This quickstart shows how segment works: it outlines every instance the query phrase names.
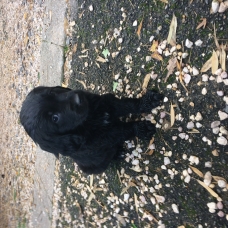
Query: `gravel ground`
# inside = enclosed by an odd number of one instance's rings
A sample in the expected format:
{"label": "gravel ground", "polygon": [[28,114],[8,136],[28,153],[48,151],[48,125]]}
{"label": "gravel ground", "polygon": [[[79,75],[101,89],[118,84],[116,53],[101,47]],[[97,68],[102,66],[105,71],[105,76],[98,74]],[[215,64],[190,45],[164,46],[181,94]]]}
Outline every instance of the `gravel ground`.
{"label": "gravel ground", "polygon": [[[69,158],[61,158],[57,165],[56,174],[59,178],[55,185],[55,192],[53,202],[53,227],[209,227],[228,227],[228,195],[227,191],[228,169],[228,149],[226,144],[228,126],[227,119],[221,120],[227,112],[227,82],[226,69],[212,74],[210,69],[204,73],[198,72],[193,67],[200,70],[206,61],[212,56],[213,50],[218,50],[214,37],[214,24],[219,45],[228,43],[228,12],[210,14],[211,1],[167,1],[136,1],[132,0],[114,1],[71,1],[71,5],[77,3],[78,7],[72,7],[74,18],[69,17],[69,26],[66,44],[65,83],[72,88],[85,88],[96,93],[114,92],[118,97],[127,96],[139,97],[143,89],[157,88],[165,95],[164,105],[152,111],[151,115],[131,118],[145,118],[157,124],[158,132],[151,142],[134,141],[126,143],[126,152],[123,159],[112,164],[104,174],[95,176],[85,176]],[[1,79],[0,113],[2,126],[0,135],[2,160],[0,160],[1,180],[0,218],[2,227],[30,227],[30,213],[33,202],[32,192],[34,179],[35,146],[18,123],[18,116],[23,99],[31,89],[39,84],[40,52],[41,36],[44,18],[51,18],[51,12],[46,12],[41,1],[15,1],[1,0],[0,5]],[[172,46],[164,42],[167,38],[173,14],[177,17],[177,43],[181,47],[170,54]],[[176,52],[179,62],[186,52],[188,57],[182,59],[182,64],[178,70],[177,66],[166,81],[168,62]],[[205,28],[195,29],[201,22],[201,18],[206,18],[207,22]],[[187,38],[194,43],[189,49],[184,45]],[[200,38],[203,42],[200,47],[194,44]],[[197,180],[203,181],[208,187],[203,186]],[[225,61],[227,65],[227,48],[226,49]],[[169,124],[174,121],[172,128]]]}
{"label": "gravel ground", "polygon": [[[65,64],[71,68],[65,71],[65,84],[69,84],[70,88],[83,88],[100,94],[108,92],[113,92],[119,97],[125,96],[134,97],[140,96],[143,89],[156,88],[165,95],[164,105],[152,111],[151,115],[130,118],[145,118],[155,123],[159,131],[150,142],[134,141],[126,143],[126,152],[123,160],[113,163],[103,175],[86,176],[79,171],[69,158],[60,158],[60,166],[59,181],[56,185],[55,190],[57,194],[55,205],[59,205],[60,210],[56,210],[55,223],[60,227],[197,227],[228,227],[228,204],[227,181],[228,177],[227,116],[227,74],[224,65],[227,61],[227,50],[222,64],[216,67],[216,58],[212,60],[213,69],[209,69],[205,72],[201,72],[205,63],[213,54],[213,50],[222,50],[221,44],[227,44],[228,34],[227,26],[228,22],[228,11],[221,13],[211,13],[211,1],[143,1],[125,0],[120,2],[103,0],[99,2],[95,1],[78,1],[78,14],[70,23],[70,32],[72,36],[66,40],[70,45]],[[167,44],[167,39],[173,14],[177,17],[176,45]],[[179,66],[171,62],[172,57],[176,57]],[[205,27],[196,28],[206,19]],[[171,72],[167,79],[168,64]],[[216,32],[217,39],[214,34],[214,27]]]}

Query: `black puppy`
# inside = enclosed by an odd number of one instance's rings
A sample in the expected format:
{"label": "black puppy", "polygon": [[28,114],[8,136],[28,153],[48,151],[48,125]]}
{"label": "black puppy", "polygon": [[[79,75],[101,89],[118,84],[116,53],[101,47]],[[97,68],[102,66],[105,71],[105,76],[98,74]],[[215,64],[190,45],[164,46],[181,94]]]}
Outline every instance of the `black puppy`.
{"label": "black puppy", "polygon": [[163,96],[160,94],[149,90],[142,98],[136,99],[125,98],[119,99],[112,94],[99,95],[80,90],[72,90],[68,88],[58,87],[37,87],[29,93],[22,106],[20,117],[21,122],[29,136],[44,150],[52,153],[58,156],[59,153],[71,157],[83,171],[89,174],[96,174],[104,172],[113,158],[117,157],[122,148],[124,141],[137,137],[141,139],[151,139],[152,135],[156,132],[155,126],[148,121],[128,122],[123,122],[118,118],[130,114],[150,113],[153,108],[159,105]]}

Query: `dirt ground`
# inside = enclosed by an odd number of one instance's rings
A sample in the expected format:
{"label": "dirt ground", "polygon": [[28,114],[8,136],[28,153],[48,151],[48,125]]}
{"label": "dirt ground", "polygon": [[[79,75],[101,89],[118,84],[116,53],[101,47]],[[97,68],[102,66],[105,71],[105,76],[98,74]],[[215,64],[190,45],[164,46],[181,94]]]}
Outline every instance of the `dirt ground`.
{"label": "dirt ground", "polygon": [[1,0],[0,5],[0,73],[1,77],[0,90],[0,120],[1,124],[0,133],[0,151],[1,155],[0,164],[0,215],[1,227],[24,227],[28,221],[30,211],[33,201],[33,196],[32,192],[34,180],[34,173],[35,151],[36,147],[26,135],[24,130],[19,123],[19,113],[21,104],[30,89],[39,84],[40,51],[42,24],[42,19],[44,16],[44,10],[38,2],[28,1],[18,1]]}

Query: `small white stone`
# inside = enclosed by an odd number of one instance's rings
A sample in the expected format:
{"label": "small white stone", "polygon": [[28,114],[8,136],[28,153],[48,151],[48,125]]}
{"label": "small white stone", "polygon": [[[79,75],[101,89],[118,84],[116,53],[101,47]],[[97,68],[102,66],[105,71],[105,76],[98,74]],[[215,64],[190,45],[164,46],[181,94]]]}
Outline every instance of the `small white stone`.
{"label": "small white stone", "polygon": [[215,209],[209,208],[209,212],[211,213],[215,213],[217,211]]}
{"label": "small white stone", "polygon": [[177,138],[177,136],[172,136],[172,140],[174,140],[174,142]]}
{"label": "small white stone", "polygon": [[223,210],[223,205],[221,201],[220,200],[217,204],[217,208],[221,210],[222,208]]}
{"label": "small white stone", "polygon": [[201,46],[203,42],[203,41],[199,39],[199,41],[198,39],[195,43],[196,46]]}
{"label": "small white stone", "polygon": [[202,77],[202,81],[207,82],[209,78],[210,77],[206,74],[203,74]]}
{"label": "small white stone", "polygon": [[224,180],[218,180],[218,186],[221,188],[225,188],[227,184]]}
{"label": "small white stone", "polygon": [[224,120],[228,118],[228,114],[224,112],[220,111],[218,111],[218,113],[220,120]]}
{"label": "small white stone", "polygon": [[182,58],[185,59],[188,55],[188,53],[182,53]]}
{"label": "small white stone", "polygon": [[221,126],[219,129],[222,134],[224,135],[228,135],[228,131],[224,128],[226,127]]}
{"label": "small white stone", "polygon": [[224,79],[227,78],[227,72],[223,71],[220,76],[222,76],[220,77]]}
{"label": "small white stone", "polygon": [[137,26],[137,21],[136,19],[133,23],[133,26]]}
{"label": "small white stone", "polygon": [[194,128],[194,123],[192,121],[187,123],[187,128],[190,129]]}
{"label": "small white stone", "polygon": [[132,161],[132,165],[138,165],[139,164],[139,160],[136,159]]}
{"label": "small white stone", "polygon": [[151,56],[146,56],[146,62],[148,62],[153,58]]}
{"label": "small white stone", "polygon": [[212,180],[212,176],[210,171],[209,171],[205,173],[204,178],[204,182],[208,187],[210,185]]}
{"label": "small white stone", "polygon": [[220,131],[219,127],[216,127],[212,129],[212,131],[214,134],[218,134]]}
{"label": "small white stone", "polygon": [[202,124],[198,122],[197,121],[196,126],[197,128],[201,128],[202,126]]}
{"label": "small white stone", "polygon": [[168,98],[166,97],[165,96],[163,101],[166,102],[168,101]]}
{"label": "small white stone", "polygon": [[193,44],[193,42],[192,42],[188,39],[186,39],[185,44],[185,45],[187,48],[191,48]]}
{"label": "small white stone", "polygon": [[218,96],[223,96],[224,94],[224,92],[222,91],[217,91]]}
{"label": "small white stone", "polygon": [[212,163],[209,161],[207,162],[205,162],[205,167],[210,167],[208,168],[212,167]]}
{"label": "small white stone", "polygon": [[191,179],[190,175],[187,175],[184,180],[184,182],[189,183]]}
{"label": "small white stone", "polygon": [[221,145],[226,146],[227,144],[227,139],[225,137],[221,136],[217,138],[217,143]]}
{"label": "small white stone", "polygon": [[213,209],[217,209],[217,206],[215,202],[210,202],[208,203],[207,204],[208,208]]}
{"label": "small white stone", "polygon": [[118,42],[121,44],[123,42],[123,38],[118,38]]}
{"label": "small white stone", "polygon": [[208,94],[207,93],[207,89],[205,87],[203,88],[201,93],[204,95]]}
{"label": "small white stone", "polygon": [[90,4],[89,9],[92,13],[93,9],[93,6],[91,5]]}
{"label": "small white stone", "polygon": [[223,79],[224,84],[227,86],[228,86],[228,79]]}
{"label": "small white stone", "polygon": [[217,13],[219,9],[219,2],[217,0],[213,0],[212,2],[211,9],[212,13]]}
{"label": "small white stone", "polygon": [[179,136],[181,139],[185,139],[186,133],[180,133]]}
{"label": "small white stone", "polygon": [[217,76],[216,81],[218,83],[219,83],[223,82],[223,78],[222,80],[221,76]]}
{"label": "small white stone", "polygon": [[221,74],[223,70],[220,68],[216,70],[215,75],[221,75]]}
{"label": "small white stone", "polygon": [[215,77],[214,76],[210,76],[209,80],[212,81],[216,80],[215,79]]}
{"label": "small white stone", "polygon": [[197,68],[193,66],[192,70],[192,74],[195,76],[199,74],[199,70]]}
{"label": "small white stone", "polygon": [[175,213],[179,213],[179,210],[177,205],[176,204],[172,204],[172,208]]}
{"label": "small white stone", "polygon": [[154,36],[151,36],[149,39],[150,42],[152,42],[154,38]]}
{"label": "small white stone", "polygon": [[182,157],[185,161],[187,159],[187,155],[185,154],[183,154]]}
{"label": "small white stone", "polygon": [[166,165],[170,164],[170,159],[168,157],[164,157],[164,165]]}
{"label": "small white stone", "polygon": [[228,106],[228,96],[224,96],[223,99],[226,103]]}
{"label": "small white stone", "polygon": [[170,53],[174,53],[172,52],[176,51],[176,46],[174,46],[170,49]]}
{"label": "small white stone", "polygon": [[224,217],[225,215],[223,211],[220,211],[216,214],[220,217]]}
{"label": "small white stone", "polygon": [[201,121],[203,119],[202,116],[200,112],[197,112],[196,116],[195,117],[196,122],[197,121]]}
{"label": "small white stone", "polygon": [[184,80],[187,85],[190,81],[191,79],[191,76],[188,74],[184,74]]}
{"label": "small white stone", "polygon": [[211,128],[214,128],[219,126],[220,125],[220,121],[213,121],[211,124]]}

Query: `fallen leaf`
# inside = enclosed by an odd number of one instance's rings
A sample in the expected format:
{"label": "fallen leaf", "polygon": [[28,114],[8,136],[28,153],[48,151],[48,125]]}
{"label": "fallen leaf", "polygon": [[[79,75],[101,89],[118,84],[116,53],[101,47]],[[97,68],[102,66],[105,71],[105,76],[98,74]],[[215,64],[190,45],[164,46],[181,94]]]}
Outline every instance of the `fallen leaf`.
{"label": "fallen leaf", "polygon": [[163,61],[163,58],[157,51],[155,52],[151,55],[151,57],[160,61]]}
{"label": "fallen leaf", "polygon": [[136,211],[138,214],[138,201],[137,196],[134,192],[134,199]]}
{"label": "fallen leaf", "polygon": [[189,167],[194,171],[192,172],[196,173],[199,177],[204,178],[204,176],[202,172],[196,168],[192,166],[189,165]]}
{"label": "fallen leaf", "polygon": [[105,59],[99,56],[98,56],[96,60],[96,61],[104,63],[107,61]]}
{"label": "fallen leaf", "polygon": [[171,102],[170,109],[170,120],[171,128],[174,124],[175,120],[175,113],[174,108]]}
{"label": "fallen leaf", "polygon": [[118,221],[124,226],[126,226],[126,222],[124,217],[116,213],[115,215]]}
{"label": "fallen leaf", "polygon": [[147,74],[146,75],[144,78],[143,85],[142,84],[142,89],[146,89],[150,80],[151,76],[151,73]]}
{"label": "fallen leaf", "polygon": [[110,54],[110,53],[108,49],[104,49],[102,53],[106,59]]}
{"label": "fallen leaf", "polygon": [[177,45],[176,44],[176,35],[177,23],[177,19],[175,15],[173,13],[173,17],[171,22],[168,36],[167,41],[167,42],[173,46]]}
{"label": "fallen leaf", "polygon": [[222,180],[227,183],[226,179],[222,178],[224,177],[216,176],[212,176],[214,180],[218,182],[220,180]]}
{"label": "fallen leaf", "polygon": [[150,48],[150,51],[153,52],[157,51],[158,43],[158,41],[154,40],[153,41],[153,42]]}
{"label": "fallen leaf", "polygon": [[149,155],[151,156],[154,152],[153,148],[152,150],[151,148],[149,151],[144,154]]}
{"label": "fallen leaf", "polygon": [[213,197],[217,198],[220,196],[215,192],[208,186],[203,182],[199,180],[196,181],[207,190]]}
{"label": "fallen leaf", "polygon": [[164,81],[167,82],[167,81],[169,77],[174,71],[175,67],[176,69],[177,63],[177,58],[176,57],[172,57],[168,62],[167,68],[168,72]]}
{"label": "fallen leaf", "polygon": [[76,81],[77,81],[83,85],[84,89],[87,89],[87,87],[84,81],[83,81],[76,79]]}
{"label": "fallen leaf", "polygon": [[115,92],[118,85],[118,82],[113,82],[113,92]]}
{"label": "fallen leaf", "polygon": [[193,128],[191,131],[187,131],[187,133],[193,134],[198,133],[200,133],[198,130]]}
{"label": "fallen leaf", "polygon": [[162,2],[168,4],[168,0],[159,0]]}
{"label": "fallen leaf", "polygon": [[215,73],[218,69],[218,56],[214,50],[213,51],[212,58],[211,63],[212,61],[212,74],[216,74]]}
{"label": "fallen leaf", "polygon": [[127,186],[124,188],[122,189],[124,190],[122,190],[120,195],[124,194],[130,187],[134,187],[137,185],[133,182],[129,182]]}
{"label": "fallen leaf", "polygon": [[151,213],[146,210],[144,212],[152,217],[154,221],[158,223],[158,221]]}
{"label": "fallen leaf", "polygon": [[142,27],[143,19],[142,19],[139,25],[137,30],[137,34],[140,40],[140,36]]}
{"label": "fallen leaf", "polygon": [[90,175],[90,187],[92,190],[93,184],[94,175],[92,175],[94,174]]}
{"label": "fallen leaf", "polygon": [[203,21],[198,25],[196,29],[198,30],[198,29],[202,27],[205,28],[207,21],[207,20],[208,19],[204,18],[199,19]]}
{"label": "fallen leaf", "polygon": [[131,168],[129,168],[136,172],[142,172],[142,168],[138,165],[135,166]]}
{"label": "fallen leaf", "polygon": [[209,70],[211,68],[212,64],[212,56],[211,58],[207,60],[205,64],[202,66],[201,71],[201,72],[205,72]]}

